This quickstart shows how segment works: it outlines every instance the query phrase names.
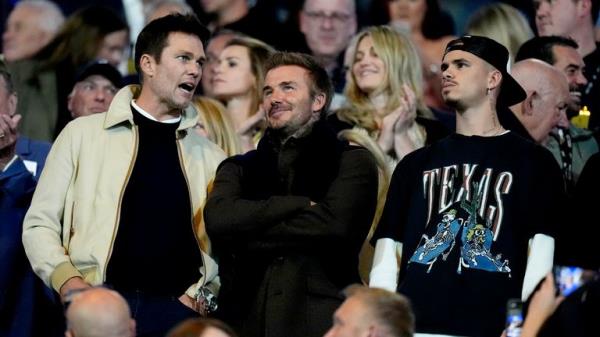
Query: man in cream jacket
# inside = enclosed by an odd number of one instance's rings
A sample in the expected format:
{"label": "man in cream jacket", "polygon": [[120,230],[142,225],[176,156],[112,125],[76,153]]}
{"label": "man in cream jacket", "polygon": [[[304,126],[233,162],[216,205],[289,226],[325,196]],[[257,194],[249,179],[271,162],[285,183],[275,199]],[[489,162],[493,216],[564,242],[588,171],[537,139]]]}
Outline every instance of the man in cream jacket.
{"label": "man in cream jacket", "polygon": [[205,56],[203,48],[208,32],[194,17],[179,15],[170,15],[150,23],[139,35],[135,52],[136,67],[142,82],[141,88],[133,86],[125,87],[117,93],[107,112],[76,119],[65,128],[54,144],[24,223],[23,240],[27,255],[36,273],[66,301],[71,293],[92,286],[105,284],[122,293],[134,311],[139,336],[163,336],[170,327],[180,320],[215,309],[214,296],[218,290],[217,266],[209,255],[209,245],[201,216],[207,187],[224,155],[217,146],[191,132],[197,121],[197,113],[189,104],[201,76]]}

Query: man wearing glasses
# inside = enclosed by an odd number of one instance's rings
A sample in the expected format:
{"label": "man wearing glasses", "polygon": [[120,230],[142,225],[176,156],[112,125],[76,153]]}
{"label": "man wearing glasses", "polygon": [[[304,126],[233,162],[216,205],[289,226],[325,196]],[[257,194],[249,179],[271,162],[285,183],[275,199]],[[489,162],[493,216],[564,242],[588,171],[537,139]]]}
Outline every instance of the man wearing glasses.
{"label": "man wearing glasses", "polygon": [[345,75],[343,71],[343,53],[357,29],[356,5],[354,0],[332,0],[328,1],[310,0],[306,0],[300,13],[300,30],[304,34],[306,42],[311,54],[315,57],[326,70],[332,79],[336,93],[342,92],[345,82]]}

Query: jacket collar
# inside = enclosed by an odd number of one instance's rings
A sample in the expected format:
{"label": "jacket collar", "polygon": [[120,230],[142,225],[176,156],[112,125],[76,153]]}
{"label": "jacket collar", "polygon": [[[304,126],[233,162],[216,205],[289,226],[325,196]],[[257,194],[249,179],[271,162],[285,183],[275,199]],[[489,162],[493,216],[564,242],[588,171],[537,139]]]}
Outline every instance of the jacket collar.
{"label": "jacket collar", "polygon": [[[124,87],[118,91],[110,105],[105,117],[104,128],[107,129],[119,124],[127,121],[133,126],[133,115],[131,109],[131,101],[138,96],[141,90],[141,86],[137,85],[130,85]],[[183,130],[194,127],[196,125],[198,118],[198,113],[191,103],[184,111],[182,115],[182,119],[177,130]]]}
{"label": "jacket collar", "polygon": [[15,151],[19,156],[26,156],[31,154],[32,152],[30,139],[26,137],[20,137],[17,139]]}
{"label": "jacket collar", "polygon": [[307,134],[300,138],[293,137],[287,140],[285,144],[282,144],[280,138],[280,134],[275,130],[268,128],[257,146],[257,151],[278,152],[282,147],[295,146],[301,148],[310,148],[316,151],[322,151],[330,144],[347,143],[344,141],[340,141],[331,127],[324,119],[321,119],[315,123],[311,129]]}

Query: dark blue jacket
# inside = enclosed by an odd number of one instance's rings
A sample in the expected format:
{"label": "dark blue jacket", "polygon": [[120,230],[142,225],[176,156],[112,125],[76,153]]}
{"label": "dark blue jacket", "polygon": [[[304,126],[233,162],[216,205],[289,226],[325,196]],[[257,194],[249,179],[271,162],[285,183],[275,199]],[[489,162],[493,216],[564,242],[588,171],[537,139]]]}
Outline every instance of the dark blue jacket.
{"label": "dark blue jacket", "polygon": [[37,166],[35,172],[34,177],[37,182],[44,166],[45,161],[51,147],[51,144],[47,142],[31,140],[31,139],[25,137],[21,137],[17,139],[16,149],[16,153],[20,158],[26,162],[28,161],[35,162]]}

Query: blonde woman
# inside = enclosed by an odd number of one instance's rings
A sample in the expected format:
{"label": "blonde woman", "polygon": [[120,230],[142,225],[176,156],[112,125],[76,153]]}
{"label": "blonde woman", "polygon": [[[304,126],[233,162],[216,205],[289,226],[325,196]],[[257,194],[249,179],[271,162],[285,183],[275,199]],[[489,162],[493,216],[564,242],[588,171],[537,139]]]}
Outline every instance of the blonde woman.
{"label": "blonde woman", "polygon": [[208,139],[219,146],[225,152],[228,157],[242,153],[242,149],[239,138],[235,131],[234,127],[225,107],[217,100],[205,97],[199,96],[194,98],[193,102],[194,106],[199,113],[199,119],[194,129],[198,134]]}
{"label": "blonde woman", "polygon": [[[357,42],[350,65],[349,74],[345,90],[347,100],[346,107],[340,109],[330,119],[335,128],[341,129],[339,136],[351,142],[364,146],[373,154],[380,168],[380,179],[377,210],[373,222],[378,223],[390,178],[396,163],[409,153],[445,136],[447,132],[443,126],[433,118],[431,110],[426,106],[423,96],[423,81],[418,53],[410,39],[390,26],[377,26],[367,28],[357,35]],[[366,240],[361,253],[359,270],[362,278],[366,281],[372,258],[372,248]],[[370,236],[375,227],[372,225]]]}
{"label": "blonde woman", "polygon": [[346,123],[346,128],[351,128],[356,132],[367,136],[377,144],[376,151],[382,151],[376,157],[387,158],[389,170],[407,154],[444,136],[446,132],[443,126],[433,119],[432,111],[424,104],[422,87],[423,83],[420,61],[415,47],[408,37],[388,26],[368,27],[358,35],[358,41],[351,67],[351,75],[345,89],[347,100],[347,106],[337,111],[336,115],[338,120]]}
{"label": "blonde woman", "polygon": [[240,137],[244,152],[254,149],[258,140],[264,129],[264,113],[259,109],[262,86],[264,75],[264,63],[274,51],[272,47],[257,39],[246,37],[239,37],[229,41],[221,52],[216,66],[211,69],[213,72],[212,76],[213,95],[225,104],[236,131]]}
{"label": "blonde woman", "polygon": [[501,3],[493,3],[482,7],[470,17],[466,30],[468,34],[488,37],[498,42],[504,46],[509,50],[510,62],[514,64],[514,58],[518,50],[523,43],[534,36],[526,18],[519,10],[507,4]]}

